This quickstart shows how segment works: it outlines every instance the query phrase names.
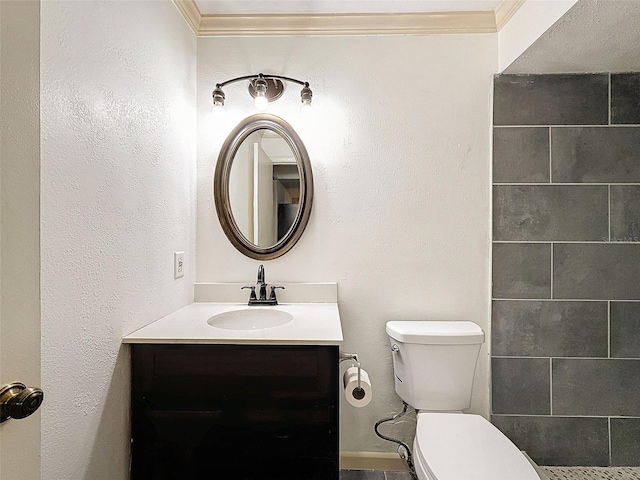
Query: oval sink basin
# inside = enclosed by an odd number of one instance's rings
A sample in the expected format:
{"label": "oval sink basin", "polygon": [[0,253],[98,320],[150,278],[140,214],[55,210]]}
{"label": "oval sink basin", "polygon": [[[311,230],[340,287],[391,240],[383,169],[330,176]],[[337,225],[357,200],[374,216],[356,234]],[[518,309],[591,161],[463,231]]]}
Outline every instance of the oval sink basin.
{"label": "oval sink basin", "polygon": [[264,309],[249,308],[245,309],[225,312],[210,317],[207,323],[211,326],[217,328],[233,330],[251,330],[271,328],[286,324],[293,320],[293,316],[286,312],[273,309]]}

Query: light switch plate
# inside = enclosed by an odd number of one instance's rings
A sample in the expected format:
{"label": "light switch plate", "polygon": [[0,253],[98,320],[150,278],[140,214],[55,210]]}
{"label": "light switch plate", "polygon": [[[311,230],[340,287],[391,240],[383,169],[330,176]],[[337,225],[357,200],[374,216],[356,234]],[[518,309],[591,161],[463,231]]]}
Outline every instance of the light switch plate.
{"label": "light switch plate", "polygon": [[174,252],[174,279],[180,278],[184,276],[184,252]]}

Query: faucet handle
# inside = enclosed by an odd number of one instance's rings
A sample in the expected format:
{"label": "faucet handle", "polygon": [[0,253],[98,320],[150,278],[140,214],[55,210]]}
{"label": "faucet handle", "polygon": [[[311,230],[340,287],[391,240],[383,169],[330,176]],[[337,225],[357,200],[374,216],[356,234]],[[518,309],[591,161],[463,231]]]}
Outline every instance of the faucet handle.
{"label": "faucet handle", "polygon": [[244,286],[240,288],[243,289],[251,289],[250,297],[249,301],[253,301],[257,300],[255,289],[256,288],[255,285],[250,285],[252,286]]}
{"label": "faucet handle", "polygon": [[276,300],[276,294],[275,290],[278,289],[285,289],[285,287],[283,286],[275,286],[273,284],[270,288],[270,300]]}

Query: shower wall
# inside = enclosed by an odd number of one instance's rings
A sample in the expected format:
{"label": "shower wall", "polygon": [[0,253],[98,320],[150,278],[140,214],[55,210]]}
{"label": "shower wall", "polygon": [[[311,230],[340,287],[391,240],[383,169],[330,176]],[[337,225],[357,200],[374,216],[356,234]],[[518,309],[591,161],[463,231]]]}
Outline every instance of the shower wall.
{"label": "shower wall", "polygon": [[494,81],[493,176],[492,422],[541,465],[640,466],[640,74],[609,74],[581,75],[498,75]]}

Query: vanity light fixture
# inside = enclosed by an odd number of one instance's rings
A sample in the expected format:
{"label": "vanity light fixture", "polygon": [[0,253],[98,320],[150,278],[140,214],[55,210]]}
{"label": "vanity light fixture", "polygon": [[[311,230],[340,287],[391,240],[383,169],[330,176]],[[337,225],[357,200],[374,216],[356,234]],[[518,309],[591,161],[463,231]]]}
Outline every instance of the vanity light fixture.
{"label": "vanity light fixture", "polygon": [[216,88],[212,91],[214,111],[223,109],[225,101],[225,95],[222,88],[230,84],[242,81],[249,81],[248,90],[250,95],[254,98],[256,108],[261,111],[265,110],[270,103],[280,98],[285,91],[284,81],[290,82],[302,85],[301,95],[302,109],[306,109],[311,106],[312,96],[312,92],[309,87],[309,83],[293,78],[276,75],[266,75],[261,73],[257,75],[251,75],[234,78],[221,83],[216,84]]}

